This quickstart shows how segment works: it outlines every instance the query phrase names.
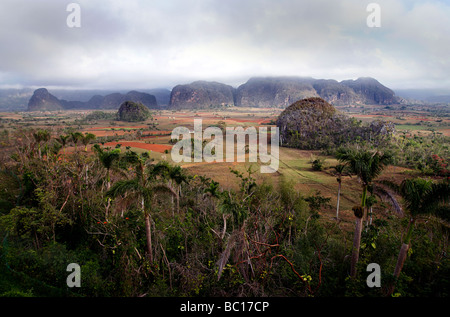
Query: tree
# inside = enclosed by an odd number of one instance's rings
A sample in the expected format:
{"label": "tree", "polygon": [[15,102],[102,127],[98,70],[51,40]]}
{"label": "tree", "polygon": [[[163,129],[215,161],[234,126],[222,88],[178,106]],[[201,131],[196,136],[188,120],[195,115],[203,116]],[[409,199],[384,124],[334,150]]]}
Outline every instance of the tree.
{"label": "tree", "polygon": [[113,165],[120,157],[121,149],[117,148],[110,150],[106,150],[102,148],[97,144],[96,143],[93,147],[93,148],[99,160],[107,172],[106,178],[107,190],[111,189],[110,188],[110,171]]}
{"label": "tree", "polygon": [[336,214],[336,218],[338,221],[339,217],[340,197],[342,181],[342,177],[344,176],[351,175],[345,171],[347,170],[346,165],[342,164],[339,164],[335,166],[334,165],[334,170],[333,174],[337,177],[338,187],[337,201]]}
{"label": "tree", "polygon": [[172,192],[169,187],[161,182],[155,181],[154,175],[151,173],[151,169],[147,168],[146,167],[149,156],[147,152],[139,155],[132,151],[128,151],[125,156],[125,160],[136,167],[136,171],[134,179],[125,180],[121,180],[115,183],[106,194],[109,197],[113,198],[125,195],[125,194],[135,196],[137,201],[140,202],[140,207],[144,217],[146,233],[147,247],[147,251],[150,262],[153,262],[152,241],[152,235],[150,219],[152,210],[152,206],[155,196],[160,192]]}
{"label": "tree", "polygon": [[366,229],[367,231],[367,227],[372,224],[373,214],[373,207],[377,202],[375,195],[369,195],[366,200],[366,204],[369,209],[369,218],[366,223]]}
{"label": "tree", "polygon": [[389,153],[383,153],[376,151],[360,148],[339,148],[337,151],[336,156],[339,161],[346,164],[351,172],[356,175],[357,175],[361,183],[362,189],[361,205],[353,207],[353,210],[356,218],[355,227],[350,276],[355,277],[356,275],[356,266],[358,262],[361,238],[362,222],[366,206],[367,192],[369,186],[375,178],[379,176],[385,167],[392,162],[392,155]]}
{"label": "tree", "polygon": [[439,213],[441,206],[450,200],[450,182],[447,180],[435,183],[433,181],[420,178],[416,178],[412,179],[407,179],[397,186],[397,185],[387,181],[383,182],[401,196],[405,209],[409,214],[409,218],[408,228],[402,242],[394,272],[394,282],[390,287],[388,291],[389,296],[393,293],[395,286],[407,257],[408,251],[411,245],[411,236],[417,220],[418,219],[427,215],[432,215],[442,217]]}
{"label": "tree", "polygon": [[[106,186],[107,190],[109,190],[111,186],[110,172],[113,165],[120,157],[121,150],[118,148],[116,148],[112,150],[107,150],[103,149],[97,144],[96,143],[93,147],[94,150],[97,154],[97,156],[100,162],[106,170]],[[108,215],[109,208],[111,200],[109,196],[108,199],[106,210],[106,218]]]}
{"label": "tree", "polygon": [[[181,185],[183,182],[187,182],[188,178],[180,166],[174,166],[165,161],[162,161],[152,166],[150,172],[153,177],[162,179],[167,181],[167,187],[171,190],[177,201],[177,211],[179,211],[179,201],[181,193]],[[177,188],[174,187],[176,183]]]}
{"label": "tree", "polygon": [[72,142],[73,142],[75,146],[75,150],[77,150],[78,142],[80,142],[83,137],[83,134],[80,132],[71,132],[70,134],[70,138]]}
{"label": "tree", "polygon": [[96,135],[95,135],[91,133],[84,133],[86,134],[80,137],[82,138],[80,138],[83,145],[85,146],[84,151],[87,152],[87,147],[91,141],[96,139]]}
{"label": "tree", "polygon": [[61,145],[63,149],[64,155],[65,153],[65,147],[67,144],[67,142],[70,137],[70,135],[60,135],[57,139],[57,140]]}
{"label": "tree", "polygon": [[38,154],[40,159],[42,158],[41,147],[41,143],[45,142],[44,143],[49,141],[51,137],[50,132],[47,130],[38,130],[38,131],[33,133],[33,136],[35,140],[38,145]]}

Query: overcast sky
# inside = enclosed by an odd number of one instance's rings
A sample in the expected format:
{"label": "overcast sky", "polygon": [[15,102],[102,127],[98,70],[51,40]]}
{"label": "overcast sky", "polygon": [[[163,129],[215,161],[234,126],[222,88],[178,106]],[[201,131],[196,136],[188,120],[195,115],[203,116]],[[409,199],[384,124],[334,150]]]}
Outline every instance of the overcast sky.
{"label": "overcast sky", "polygon": [[[450,88],[450,1],[400,0],[207,0],[68,0],[0,0],[0,86],[11,86],[144,89],[166,87],[198,80],[213,80],[237,86],[253,76],[305,76],[342,80],[370,76],[391,88]],[[65,10],[71,2],[81,5],[81,28],[69,28],[66,21],[70,13]],[[366,10],[369,3],[378,3],[381,9],[381,27],[369,28],[366,21],[371,12]]]}

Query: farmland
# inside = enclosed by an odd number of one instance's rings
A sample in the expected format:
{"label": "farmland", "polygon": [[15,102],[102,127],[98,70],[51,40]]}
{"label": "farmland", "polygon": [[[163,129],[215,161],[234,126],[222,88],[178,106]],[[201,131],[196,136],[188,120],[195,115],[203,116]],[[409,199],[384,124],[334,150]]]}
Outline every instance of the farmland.
{"label": "farmland", "polygon": [[[280,147],[278,169],[273,173],[259,173],[260,161],[251,163],[247,152],[245,162],[173,162],[171,152],[174,145],[170,135],[176,127],[185,127],[193,132],[195,119],[202,119],[203,129],[212,126],[222,129],[236,127],[273,127],[283,109],[222,107],[208,110],[153,111],[151,119],[137,123],[124,123],[112,119],[90,120],[91,111],[27,112],[0,113],[0,141],[3,149],[0,156],[5,182],[15,182],[7,168],[21,174],[24,182],[31,176],[38,187],[28,199],[21,196],[24,206],[11,206],[11,215],[4,211],[2,226],[16,232],[12,224],[24,214],[35,217],[36,207],[58,215],[55,222],[39,218],[46,231],[22,231],[22,238],[12,241],[17,244],[16,258],[21,259],[21,239],[27,237],[39,252],[61,247],[80,249],[86,242],[102,256],[88,261],[100,261],[118,272],[111,287],[100,268],[93,268],[92,286],[83,290],[83,295],[138,296],[145,289],[151,295],[245,295],[320,296],[340,295],[353,296],[361,292],[377,296],[388,291],[366,290],[363,277],[357,282],[347,281],[348,259],[355,222],[354,207],[360,204],[362,183],[356,175],[342,175],[338,218],[336,218],[338,183],[335,167],[340,163],[331,150],[308,150]],[[396,150],[396,161],[384,168],[377,180],[399,183],[405,179],[419,177],[441,181],[447,171],[429,161],[433,154],[447,163],[449,158],[448,139],[450,124],[448,107],[398,106],[337,107],[338,111],[364,123],[377,120],[394,121],[397,130],[390,150]],[[369,228],[369,218],[365,219],[360,271],[367,261],[380,261],[391,271],[405,224],[398,211],[385,200],[375,200],[370,221],[378,225]],[[168,168],[176,174],[165,185],[173,194],[153,199],[151,212],[140,213],[133,192],[121,193],[120,186],[142,174],[147,157],[154,168]],[[434,238],[439,247],[446,248],[447,234],[430,225],[420,233]],[[103,162],[104,155],[114,155],[114,148],[125,157],[120,171]],[[314,281],[299,285],[295,275],[283,263],[291,265]],[[397,294],[413,295],[420,291],[410,285],[406,276]],[[76,133],[95,136],[84,144],[73,141]],[[165,174],[155,174],[144,181],[166,182]],[[189,176],[189,186],[175,180],[185,174]],[[123,273],[118,263],[129,265],[134,270]],[[420,245],[418,255],[425,262],[424,245]],[[36,131],[48,131],[49,138],[39,137]],[[150,234],[141,226],[145,222],[155,232]],[[51,141],[61,140],[64,135],[69,139],[62,145]],[[5,185],[2,194],[6,197],[12,193]],[[78,233],[67,240],[66,230]],[[104,285],[104,292],[98,290],[95,284]],[[320,256],[321,252],[328,254],[325,262]],[[113,119],[115,111],[105,111]],[[250,267],[246,265],[250,257],[254,260]],[[17,192],[32,185],[25,183]],[[407,273],[412,274],[414,268],[407,267]],[[153,246],[149,245],[150,238],[155,239]],[[339,275],[334,281],[331,277],[334,273]],[[314,162],[320,162],[320,168],[315,167]],[[182,172],[171,166],[181,166]],[[61,251],[66,257],[71,251]],[[287,289],[279,290],[278,283]],[[34,228],[31,222],[27,228]],[[41,279],[50,278],[44,274]]]}
{"label": "farmland", "polygon": [[[148,151],[155,160],[166,160],[172,163],[170,152],[173,145],[170,142],[172,130],[181,126],[193,129],[194,119],[202,119],[204,129],[209,126],[240,127],[273,127],[276,120],[282,109],[274,108],[243,108],[234,107],[225,109],[173,111],[154,111],[152,118],[145,122],[135,123],[128,123],[106,120],[82,121],[91,111],[80,111],[5,113],[0,114],[0,129],[12,135],[15,129],[31,127],[51,130],[54,135],[58,135],[68,128],[94,134],[97,138],[92,144],[101,143],[106,147],[115,147],[119,145],[140,153]],[[331,167],[338,163],[335,158],[324,155],[319,151],[307,151],[281,147],[280,152],[280,166],[277,173],[257,176],[261,181],[265,180],[277,184],[281,177],[286,177],[294,183],[297,190],[305,195],[318,191],[331,199],[331,205],[335,205],[337,183],[335,177],[331,172]],[[445,136],[450,136],[450,106],[427,106],[419,105],[406,110],[404,106],[392,106],[336,107],[339,111],[364,122],[379,120],[391,121],[395,123],[398,134],[409,136],[416,135],[429,135],[434,133]],[[243,171],[252,165],[247,157],[245,163],[205,163],[183,163],[179,164],[191,173],[218,179],[224,188],[236,188],[237,184],[235,177],[229,172],[229,168],[236,168]],[[344,178],[342,205],[343,220],[352,222],[351,207],[359,200],[358,185],[353,179]],[[386,178],[401,180],[406,175],[413,175],[419,173],[413,169],[392,166],[383,173]],[[321,171],[312,171],[311,162],[312,157],[319,157],[325,160],[325,168]],[[334,208],[329,208],[329,216],[332,217]],[[73,151],[74,147],[68,146],[67,151]],[[113,115],[116,111],[104,111]]]}

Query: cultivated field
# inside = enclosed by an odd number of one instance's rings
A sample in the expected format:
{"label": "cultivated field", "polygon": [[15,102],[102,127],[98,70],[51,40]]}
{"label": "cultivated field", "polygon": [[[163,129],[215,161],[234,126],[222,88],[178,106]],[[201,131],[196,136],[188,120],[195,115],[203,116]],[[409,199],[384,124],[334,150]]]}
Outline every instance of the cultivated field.
{"label": "cultivated field", "polygon": [[[240,108],[233,107],[213,110],[153,111],[153,117],[145,122],[128,123],[111,120],[97,120],[89,121],[83,120],[91,111],[75,111],[28,113],[0,113],[1,130],[7,130],[12,133],[19,128],[44,128],[52,131],[56,137],[69,128],[82,132],[95,134],[97,139],[88,146],[89,153],[93,143],[101,143],[106,147],[115,147],[119,144],[124,148],[138,152],[150,151],[150,156],[157,161],[164,160],[171,162],[171,133],[174,128],[182,126],[194,130],[194,119],[202,119],[203,130],[209,126],[228,127],[272,127],[282,109]],[[329,209],[323,211],[330,219],[334,216],[338,184],[331,168],[338,163],[333,157],[327,157],[316,151],[305,151],[280,147],[279,166],[277,173],[267,174],[260,174],[258,163],[249,163],[248,158],[243,162],[222,163],[190,162],[183,162],[179,164],[193,175],[203,175],[219,182],[223,188],[236,187],[240,184],[235,175],[230,172],[230,168],[245,172],[250,166],[255,172],[254,177],[259,181],[277,186],[282,177],[291,182],[299,192],[306,197],[318,191],[324,196],[331,198]],[[405,106],[367,106],[365,107],[342,107],[337,109],[361,121],[386,120],[394,122],[399,133],[408,135],[436,133],[450,136],[450,121],[447,107],[430,107],[418,106],[405,109]],[[355,177],[343,177],[340,207],[340,215],[343,226],[352,226],[354,218],[351,208],[359,203],[360,187]],[[380,178],[401,179],[416,172],[408,169],[392,166],[384,171]],[[320,171],[313,171],[311,164],[313,158],[324,159],[324,169]],[[384,209],[378,206],[377,215],[383,216]],[[74,147],[68,147],[67,151],[73,151]]]}

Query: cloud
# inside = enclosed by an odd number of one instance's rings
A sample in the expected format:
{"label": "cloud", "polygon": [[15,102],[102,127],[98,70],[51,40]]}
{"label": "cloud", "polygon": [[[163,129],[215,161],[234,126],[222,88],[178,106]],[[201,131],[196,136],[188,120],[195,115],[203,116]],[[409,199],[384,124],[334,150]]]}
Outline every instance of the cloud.
{"label": "cloud", "polygon": [[75,1],[81,5],[81,28],[67,28],[66,2],[55,0],[28,1],[24,0],[2,0],[0,15],[0,84],[87,86],[99,88],[136,88],[169,87],[177,83],[200,79],[224,81],[236,85],[254,75],[297,75],[341,79],[372,76],[386,84],[404,88],[408,86],[448,86],[449,61],[447,57],[450,46],[450,24],[444,22],[450,14],[450,5],[443,1],[378,0],[382,10],[382,28],[368,28],[366,24],[368,1],[352,0],[335,1],[331,0],[302,1],[296,0],[157,0],[151,1],[137,0],[121,1],[117,0]]}

